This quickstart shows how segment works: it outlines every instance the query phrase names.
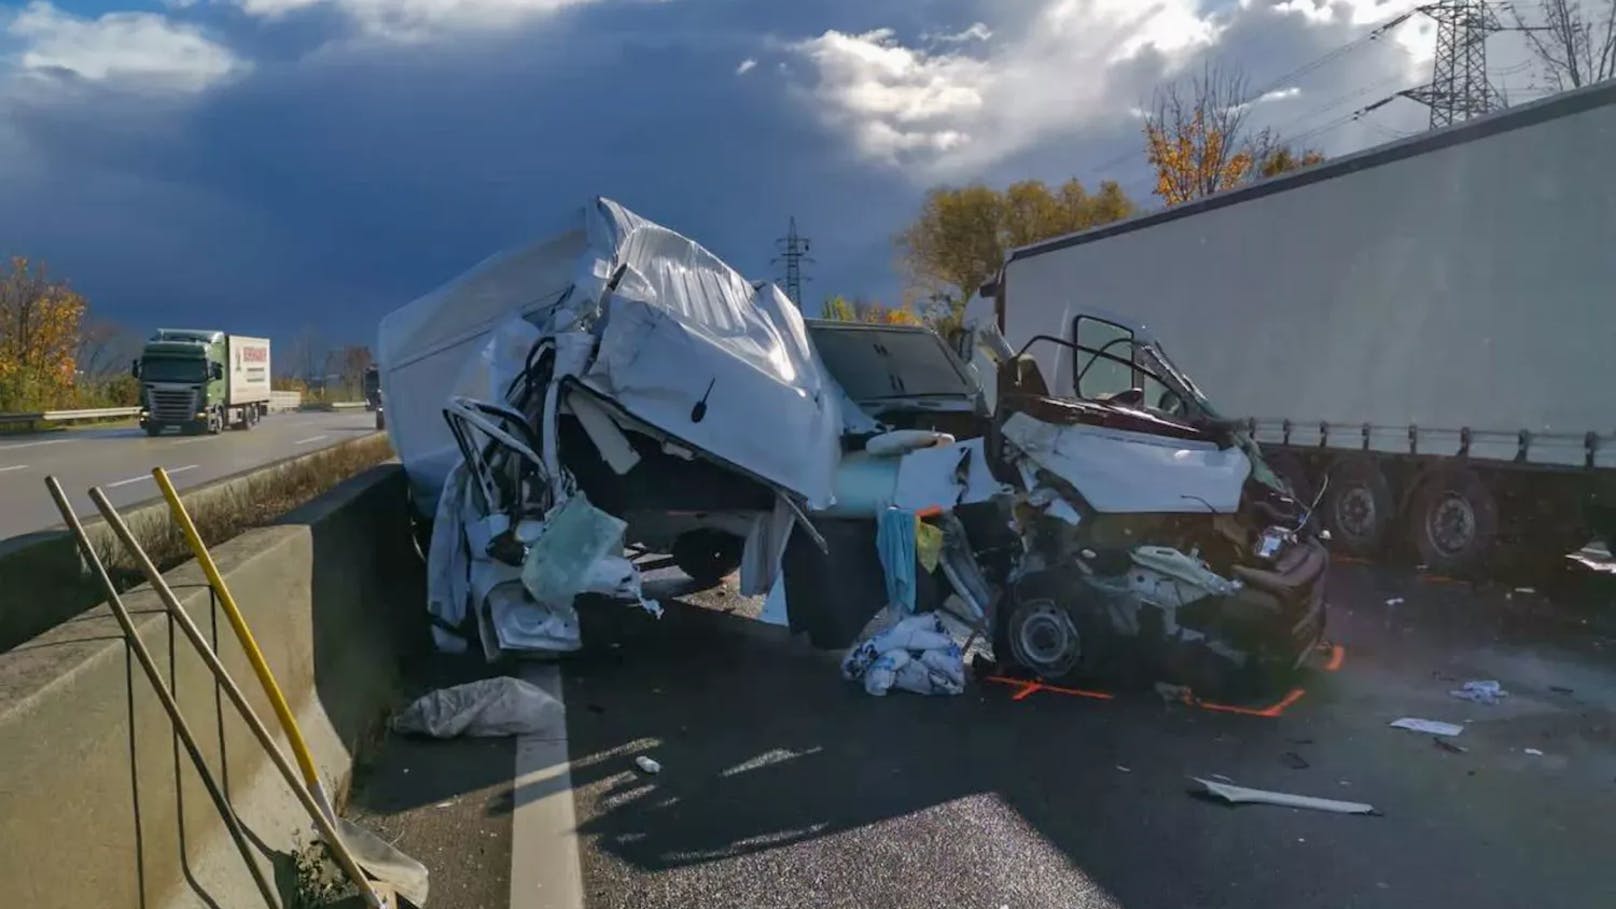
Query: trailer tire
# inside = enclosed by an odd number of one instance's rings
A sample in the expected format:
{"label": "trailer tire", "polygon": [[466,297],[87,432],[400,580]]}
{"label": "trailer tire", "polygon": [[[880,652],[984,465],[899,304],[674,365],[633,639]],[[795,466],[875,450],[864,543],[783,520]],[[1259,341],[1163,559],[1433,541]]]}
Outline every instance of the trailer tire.
{"label": "trailer tire", "polygon": [[1337,462],[1330,470],[1328,489],[1323,507],[1325,520],[1337,547],[1353,555],[1366,558],[1378,555],[1383,548],[1395,514],[1396,504],[1389,484],[1375,462],[1370,458],[1354,457]]}
{"label": "trailer tire", "polygon": [[1435,572],[1455,577],[1472,574],[1482,568],[1494,547],[1499,529],[1495,496],[1477,473],[1463,466],[1437,470],[1422,482],[1414,498],[1408,519],[1412,541],[1423,563]]}

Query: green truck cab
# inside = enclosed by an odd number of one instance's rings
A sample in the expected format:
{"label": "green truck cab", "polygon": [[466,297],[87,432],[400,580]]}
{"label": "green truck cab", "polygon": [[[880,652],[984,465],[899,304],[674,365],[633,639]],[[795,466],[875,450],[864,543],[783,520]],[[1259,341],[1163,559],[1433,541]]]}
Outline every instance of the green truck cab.
{"label": "green truck cab", "polygon": [[269,340],[214,331],[159,329],[144,345],[141,356],[133,364],[132,373],[141,382],[140,423],[146,434],[155,436],[171,426],[186,434],[205,432],[215,434],[227,427],[248,430],[268,411],[270,396]]}

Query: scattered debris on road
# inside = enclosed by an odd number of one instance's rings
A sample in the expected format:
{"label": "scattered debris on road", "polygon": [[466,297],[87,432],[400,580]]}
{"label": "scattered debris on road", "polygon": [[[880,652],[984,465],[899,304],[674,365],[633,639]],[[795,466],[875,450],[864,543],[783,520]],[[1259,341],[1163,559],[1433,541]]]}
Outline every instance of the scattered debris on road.
{"label": "scattered debris on road", "polygon": [[1457,736],[1465,730],[1463,726],[1445,722],[1409,717],[1404,717],[1389,723],[1391,727],[1440,736]]}
{"label": "scattered debris on road", "polygon": [[1566,694],[1570,694],[1574,693],[1574,689],[1566,686],[1552,685],[1548,686],[1548,690],[1555,693]]}
{"label": "scattered debris on road", "polygon": [[661,764],[648,756],[640,755],[635,758],[635,763],[638,768],[645,773],[652,775],[659,774],[662,769]]}
{"label": "scattered debris on road", "polygon": [[496,737],[536,733],[557,721],[565,714],[562,703],[541,689],[525,681],[509,677],[494,677],[433,691],[419,698],[392,718],[391,729],[401,734],[417,734],[437,738],[470,737]]}
{"label": "scattered debris on road", "polygon": [[1198,778],[1191,779],[1202,788],[1190,790],[1193,794],[1215,797],[1231,804],[1262,804],[1346,814],[1380,815],[1372,804],[1342,801],[1273,791],[1255,789]]}
{"label": "scattered debris on road", "polygon": [[1539,749],[1529,747],[1523,749],[1523,752],[1528,755],[1537,756],[1543,756],[1544,752]]}
{"label": "scattered debris on road", "polygon": [[1473,680],[1464,682],[1461,688],[1448,691],[1451,696],[1476,703],[1488,705],[1495,705],[1508,696],[1509,692],[1503,689],[1497,680]]}
{"label": "scattered debris on road", "polygon": [[1281,763],[1289,768],[1298,770],[1307,769],[1311,766],[1309,762],[1296,752],[1286,752],[1281,755]]}
{"label": "scattered debris on road", "polygon": [[1433,737],[1432,741],[1434,746],[1441,750],[1453,753],[1460,754],[1467,753],[1468,749],[1464,747],[1440,737]]}
{"label": "scattered debris on road", "polygon": [[1398,597],[1392,597],[1385,600],[1385,605],[1389,607],[1401,606],[1405,601],[1404,597]]}

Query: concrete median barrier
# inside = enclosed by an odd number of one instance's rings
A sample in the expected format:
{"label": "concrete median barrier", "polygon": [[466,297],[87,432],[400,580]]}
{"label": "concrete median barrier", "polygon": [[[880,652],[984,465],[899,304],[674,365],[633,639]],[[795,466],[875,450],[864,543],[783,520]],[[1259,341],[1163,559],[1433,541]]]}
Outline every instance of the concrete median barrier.
{"label": "concrete median barrier", "polygon": [[[73,541],[64,529],[51,529],[17,536],[0,542],[0,652],[18,646],[57,625],[70,620],[102,599],[100,588],[85,570]],[[306,463],[331,457],[342,449],[366,444],[367,435],[333,446],[267,464],[185,490],[181,497],[194,515],[204,512],[211,506],[243,495],[255,481]],[[149,541],[157,531],[173,534],[173,545],[179,545],[178,531],[170,528],[171,521],[166,503],[159,497],[119,510],[140,539]],[[86,529],[104,557],[118,552],[116,540],[99,516],[84,516]],[[139,580],[130,561],[122,557],[109,559],[109,569],[121,585]],[[43,499],[47,492],[41,484],[36,493]]]}
{"label": "concrete median barrier", "polygon": [[[110,611],[101,605],[0,656],[0,881],[5,881],[7,906],[247,906],[258,901],[239,855],[234,852],[193,768],[178,753],[160,703],[130,658]],[[393,693],[400,654],[424,638],[423,569],[410,535],[403,473],[392,464],[370,469],[269,526],[251,530],[213,549],[217,560],[295,710],[326,780],[345,792],[356,754],[379,728]],[[143,638],[162,665],[206,756],[285,895],[296,887],[291,853],[312,841],[312,827],[184,638],[172,632],[161,602],[143,585],[124,596]],[[193,560],[165,574],[202,631],[214,634],[221,657],[262,717],[274,728],[270,707]]]}

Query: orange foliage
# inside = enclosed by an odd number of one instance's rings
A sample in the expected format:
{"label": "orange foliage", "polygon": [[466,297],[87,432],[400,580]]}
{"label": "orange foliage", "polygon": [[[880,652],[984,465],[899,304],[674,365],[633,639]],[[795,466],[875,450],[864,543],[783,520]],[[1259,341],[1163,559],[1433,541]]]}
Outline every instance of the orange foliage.
{"label": "orange foliage", "polygon": [[14,257],[0,276],[0,410],[31,409],[71,398],[76,370],[75,353],[80,343],[80,324],[87,306],[82,296],[71,290],[65,282],[51,281],[43,265],[35,267],[24,257]]}

